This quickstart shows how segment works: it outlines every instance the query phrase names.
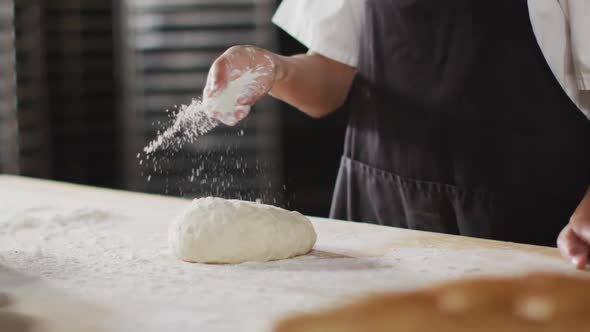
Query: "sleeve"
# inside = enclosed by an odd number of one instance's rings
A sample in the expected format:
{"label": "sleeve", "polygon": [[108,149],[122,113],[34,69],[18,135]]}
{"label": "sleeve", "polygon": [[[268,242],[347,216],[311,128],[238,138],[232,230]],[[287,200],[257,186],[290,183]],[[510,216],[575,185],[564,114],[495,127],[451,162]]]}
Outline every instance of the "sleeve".
{"label": "sleeve", "polygon": [[572,55],[579,89],[590,91],[590,0],[569,0],[568,6],[568,10],[570,25]]}
{"label": "sleeve", "polygon": [[364,0],[284,0],[273,17],[273,22],[304,45],[310,50],[336,61],[355,67],[357,66],[360,47],[360,39],[362,31],[364,16]]}

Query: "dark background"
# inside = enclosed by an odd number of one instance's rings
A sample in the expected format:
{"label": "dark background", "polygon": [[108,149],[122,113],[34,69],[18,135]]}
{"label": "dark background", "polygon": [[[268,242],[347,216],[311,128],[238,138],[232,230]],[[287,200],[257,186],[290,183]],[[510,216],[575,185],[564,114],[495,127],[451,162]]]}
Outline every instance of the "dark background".
{"label": "dark background", "polygon": [[[128,101],[142,102],[162,92],[139,85],[124,85],[129,78],[148,77],[129,71],[129,62],[167,51],[160,49],[141,50],[132,55],[122,50],[121,45],[128,36],[122,25],[128,24],[127,13],[121,10],[121,1],[77,0],[36,0],[10,1],[4,0],[0,7],[0,172],[52,179],[91,185],[189,197],[210,194],[204,191],[174,190],[182,180],[169,180],[171,172],[162,175],[166,185],[143,186],[144,177],[138,180],[141,185],[130,185],[129,177],[139,171],[128,165],[134,160],[128,142],[128,129],[123,123],[130,113],[137,113]],[[274,125],[278,130],[275,139],[280,142],[278,149],[271,150],[281,167],[279,179],[273,179],[279,199],[273,203],[295,209],[310,215],[327,216],[333,187],[342,149],[346,114],[339,112],[320,120],[313,120],[284,103],[278,103],[271,107],[273,112],[281,112]],[[160,32],[178,32],[191,31],[195,35],[212,31],[247,31],[264,28],[270,30],[275,42],[272,48],[284,55],[306,52],[305,48],[285,33],[269,26],[269,16],[256,23],[223,25],[224,15],[236,15],[241,12],[259,10],[255,5],[234,5],[196,0],[191,4],[176,8],[168,1],[160,1],[159,7],[144,10],[150,15],[193,11],[210,16],[195,17],[195,24],[169,24],[155,29]],[[199,96],[201,81],[166,95],[181,103],[187,94]],[[209,56],[219,54],[233,42],[226,45],[201,45]],[[173,159],[170,166],[183,173],[190,168],[194,155],[186,164]],[[225,128],[217,131],[212,137],[226,137],[240,128]],[[216,14],[221,24],[198,25],[199,21],[215,20],[212,15]],[[252,117],[263,117],[265,112],[254,110]],[[157,108],[151,112],[162,116],[164,109]],[[174,70],[176,74],[183,74],[183,68]],[[153,128],[144,138],[153,137]],[[205,67],[197,69],[201,74],[207,71]],[[278,3],[270,3],[272,12]],[[212,155],[199,149],[201,155]],[[256,130],[246,131],[254,136]],[[240,153],[249,154],[244,148]]]}
{"label": "dark background", "polygon": [[[291,202],[292,207],[311,215],[327,216],[342,152],[347,115],[344,111],[338,111],[322,119],[312,119],[285,103],[281,103],[281,111],[283,115],[281,126],[283,138],[282,153],[285,180],[288,189],[286,193],[287,201]],[[307,52],[303,46],[280,29],[280,53],[287,55]]]}

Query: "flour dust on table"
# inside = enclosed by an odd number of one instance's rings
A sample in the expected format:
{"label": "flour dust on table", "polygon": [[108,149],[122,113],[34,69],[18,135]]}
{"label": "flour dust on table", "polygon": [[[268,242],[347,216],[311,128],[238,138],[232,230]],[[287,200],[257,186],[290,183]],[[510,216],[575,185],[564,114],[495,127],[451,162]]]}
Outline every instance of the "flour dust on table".
{"label": "flour dust on table", "polygon": [[169,229],[169,245],[178,258],[187,262],[202,263],[222,263],[235,264],[253,261],[261,262],[291,258],[308,253],[313,247],[317,238],[314,228],[309,219],[296,211],[289,211],[269,205],[259,203],[208,197],[194,200],[184,211],[181,215],[172,222]]}

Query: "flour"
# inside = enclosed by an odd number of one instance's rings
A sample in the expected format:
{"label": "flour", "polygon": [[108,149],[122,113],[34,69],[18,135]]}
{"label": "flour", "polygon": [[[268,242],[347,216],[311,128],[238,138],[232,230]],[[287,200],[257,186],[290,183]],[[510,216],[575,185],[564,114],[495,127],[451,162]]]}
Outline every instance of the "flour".
{"label": "flour", "polygon": [[242,105],[237,104],[237,99],[242,96],[252,94],[259,88],[256,83],[256,80],[265,74],[260,70],[248,70],[241,74],[233,72],[230,76],[240,75],[238,78],[228,83],[226,88],[212,98],[209,98],[204,101],[204,109],[206,114],[210,117],[217,119],[223,123],[229,125],[234,125],[249,114],[250,110],[250,106]]}
{"label": "flour", "polygon": [[90,224],[94,225],[106,222],[116,217],[117,215],[109,211],[87,207],[83,208],[76,208],[72,209],[40,206],[35,206],[19,211],[12,212],[8,211],[4,211],[4,217],[0,219],[0,229],[6,230],[10,234],[14,234],[18,232],[30,230],[42,231],[46,235],[58,229],[66,230],[70,230],[86,226]]}
{"label": "flour", "polygon": [[197,138],[207,133],[218,126],[218,121],[209,117],[205,112],[205,106],[200,99],[194,99],[190,105],[182,105],[177,113],[173,117],[173,124],[163,132],[159,134],[157,138],[151,142],[144,148],[144,152],[149,155],[161,148],[172,148],[176,150],[186,143],[191,143]]}
{"label": "flour", "polygon": [[[229,125],[234,125],[249,114],[251,107],[237,104],[237,99],[242,96],[250,93],[257,88],[255,80],[264,74],[258,70],[248,70],[243,73],[237,78],[227,84],[226,88],[212,98],[207,98],[203,100],[198,99],[194,99],[190,105],[182,105],[179,111],[173,117],[173,124],[145,147],[144,152],[149,155],[161,148],[178,150],[182,145],[194,142],[198,137],[207,133],[219,125],[220,122]],[[233,77],[237,73],[232,73]]]}
{"label": "flour", "polygon": [[[458,245],[462,240],[431,241],[429,236],[416,234],[393,228],[311,218],[319,238],[314,250],[308,255],[287,260],[237,265],[188,264],[175,259],[167,244],[167,223],[187,205],[188,201],[90,189],[72,190],[52,185],[33,186],[25,183],[16,186],[0,185],[0,290],[14,295],[15,302],[32,316],[69,325],[74,317],[85,324],[84,329],[59,328],[42,330],[53,331],[154,332],[167,331],[215,331],[267,332],[275,320],[302,310],[311,311],[353,300],[357,296],[393,290],[407,290],[445,280],[474,276],[473,269],[480,268],[476,275],[513,275],[524,271],[543,270],[573,272],[572,268],[557,255],[545,255],[546,250],[536,248],[527,253],[494,244],[492,248],[463,247]],[[55,308],[60,307],[53,293],[48,293],[52,286],[59,287],[63,294],[80,301],[77,306],[83,313],[73,316],[71,311],[61,314],[55,314]],[[28,294],[20,295],[14,288],[19,287]],[[45,229],[43,219],[53,225]],[[19,226],[28,218],[28,227]],[[34,301],[41,296],[45,301]],[[432,259],[423,261],[424,255]]]}

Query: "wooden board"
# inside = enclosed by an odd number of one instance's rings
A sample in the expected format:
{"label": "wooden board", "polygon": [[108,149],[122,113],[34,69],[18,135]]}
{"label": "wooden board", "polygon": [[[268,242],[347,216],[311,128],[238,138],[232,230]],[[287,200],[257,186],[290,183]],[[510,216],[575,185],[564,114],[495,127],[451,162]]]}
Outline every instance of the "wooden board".
{"label": "wooden board", "polygon": [[487,275],[509,275],[535,271],[555,271],[574,274],[578,273],[560,258],[556,249],[421,232],[357,223],[311,218],[318,234],[318,241],[313,252],[306,256],[284,261],[235,265],[205,265],[184,263],[173,257],[167,246],[167,225],[187,204],[186,200],[166,197],[94,188],[0,175],[0,292],[8,293],[11,305],[4,308],[12,321],[22,322],[21,331],[181,331],[267,331],[278,318],[298,312],[309,311],[349,301],[357,297],[389,290],[402,290],[426,286],[445,280]]}

